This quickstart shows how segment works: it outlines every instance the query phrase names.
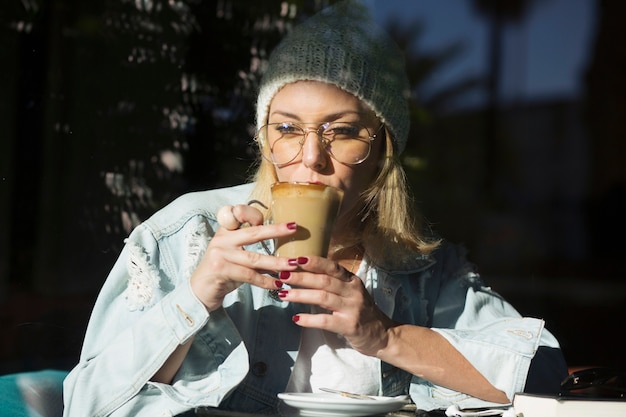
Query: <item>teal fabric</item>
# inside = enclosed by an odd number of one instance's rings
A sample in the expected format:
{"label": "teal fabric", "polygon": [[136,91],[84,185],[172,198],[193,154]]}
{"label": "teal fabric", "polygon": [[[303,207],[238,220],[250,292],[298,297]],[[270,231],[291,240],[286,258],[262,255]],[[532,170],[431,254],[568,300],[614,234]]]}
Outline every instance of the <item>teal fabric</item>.
{"label": "teal fabric", "polygon": [[0,417],[61,417],[63,412],[63,381],[68,371],[48,370],[20,373],[0,376]]}

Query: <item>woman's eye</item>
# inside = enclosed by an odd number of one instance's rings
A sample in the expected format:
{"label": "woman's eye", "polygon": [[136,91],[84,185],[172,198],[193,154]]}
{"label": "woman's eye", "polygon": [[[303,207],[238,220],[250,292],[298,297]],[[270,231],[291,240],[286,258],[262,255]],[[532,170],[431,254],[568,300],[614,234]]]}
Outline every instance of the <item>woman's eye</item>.
{"label": "woman's eye", "polygon": [[325,135],[327,135],[336,139],[355,138],[359,136],[360,129],[356,126],[348,125],[341,125],[339,126],[332,126],[325,131]]}
{"label": "woman's eye", "polygon": [[279,133],[283,135],[290,135],[299,134],[300,129],[294,126],[288,125],[278,125],[275,130]]}

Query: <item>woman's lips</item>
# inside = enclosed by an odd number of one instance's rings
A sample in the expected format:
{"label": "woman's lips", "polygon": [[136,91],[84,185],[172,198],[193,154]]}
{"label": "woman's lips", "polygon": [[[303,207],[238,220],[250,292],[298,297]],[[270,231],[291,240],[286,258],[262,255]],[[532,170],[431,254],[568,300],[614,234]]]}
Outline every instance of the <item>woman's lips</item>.
{"label": "woman's lips", "polygon": [[306,183],[320,185],[329,185],[324,183],[323,182],[318,180],[313,180],[305,179],[303,180],[292,180],[293,182]]}

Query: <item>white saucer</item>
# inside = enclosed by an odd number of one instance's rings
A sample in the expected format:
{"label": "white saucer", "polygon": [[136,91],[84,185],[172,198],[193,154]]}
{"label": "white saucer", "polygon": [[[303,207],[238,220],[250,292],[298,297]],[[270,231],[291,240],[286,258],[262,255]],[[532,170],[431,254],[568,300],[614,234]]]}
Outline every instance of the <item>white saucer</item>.
{"label": "white saucer", "polygon": [[408,396],[388,397],[382,397],[372,396],[372,399],[353,399],[330,393],[279,393],[278,396],[284,403],[299,410],[300,414],[304,416],[366,416],[386,413],[397,410],[401,408],[409,402]]}

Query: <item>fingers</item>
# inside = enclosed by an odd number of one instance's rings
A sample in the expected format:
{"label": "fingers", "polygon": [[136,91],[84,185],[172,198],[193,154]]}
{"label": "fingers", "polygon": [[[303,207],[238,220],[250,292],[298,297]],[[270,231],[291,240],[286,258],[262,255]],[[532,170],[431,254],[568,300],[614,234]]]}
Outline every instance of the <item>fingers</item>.
{"label": "fingers", "polygon": [[297,258],[298,269],[293,271],[285,270],[279,274],[279,279],[291,287],[288,291],[283,291],[280,295],[285,301],[296,302],[318,306],[326,310],[336,312],[357,307],[364,302],[367,291],[360,279],[335,262],[324,258],[310,256]]}
{"label": "fingers", "polygon": [[253,226],[255,226],[263,224],[264,220],[263,214],[256,208],[252,206],[248,205],[241,205],[234,205],[232,211],[234,215],[242,224],[247,223]]}
{"label": "fingers", "polygon": [[233,206],[228,205],[221,208],[217,213],[217,220],[220,226],[228,230],[235,230],[239,228],[242,223],[236,217],[233,211]]}
{"label": "fingers", "polygon": [[[223,276],[230,277],[235,277],[244,282],[255,284],[253,280],[259,277],[265,277],[265,274],[274,273],[278,271],[290,271],[294,270],[298,267],[292,260],[285,258],[277,257],[256,252],[241,250],[231,250],[220,248],[212,251],[211,256],[207,262],[212,263],[206,267],[213,271],[220,271]],[[230,271],[230,267],[244,268]]]}
{"label": "fingers", "polygon": [[268,275],[280,271],[289,271],[297,269],[297,262],[283,257],[277,257],[270,254],[269,250],[265,253],[244,250],[244,247],[295,233],[297,229],[296,223],[264,224],[263,214],[256,208],[250,205],[241,204],[233,206],[224,206],[217,212],[216,217],[219,227],[209,244],[198,266],[192,275],[191,280],[193,291],[210,311],[220,306],[225,296],[244,283],[267,289],[278,289],[282,287],[282,282]]}
{"label": "fingers", "polygon": [[264,225],[263,214],[256,208],[249,205],[241,205],[232,206],[228,205],[219,209],[216,215],[219,226],[214,239],[212,239],[211,246],[229,247],[239,249],[244,246],[277,238],[287,236],[296,232],[297,228],[296,222]]}
{"label": "fingers", "polygon": [[344,284],[353,282],[361,284],[357,276],[356,276],[336,262],[323,257],[312,256],[308,257],[301,257],[297,258],[299,269],[293,276],[290,281],[290,285],[300,287],[314,289],[323,289],[331,292],[340,293],[347,288],[350,288]]}
{"label": "fingers", "polygon": [[291,235],[295,233],[298,226],[294,223],[282,223],[280,224],[273,224],[245,227],[235,230],[230,230],[220,227],[213,238],[210,243],[210,247],[220,247],[240,250],[245,246],[254,244],[277,238]]}
{"label": "fingers", "polygon": [[266,289],[278,289],[282,287],[282,282],[272,278],[268,274],[275,271],[294,270],[298,265],[286,258],[281,258],[260,253],[218,246],[209,248],[201,260],[191,277],[191,287],[196,295],[211,312],[220,306],[226,294],[234,290],[242,284],[246,283]]}
{"label": "fingers", "polygon": [[264,220],[262,213],[257,208],[247,205],[234,205],[236,206],[227,205],[219,209],[217,213],[217,220],[221,227],[231,231],[240,228],[245,223],[252,225],[262,225]]}
{"label": "fingers", "polygon": [[[291,287],[280,292],[279,296],[285,301],[294,302],[318,306],[339,317],[349,318],[350,316],[355,317],[355,313],[373,302],[361,280],[336,262],[324,258],[311,256],[298,258],[298,269],[293,271],[285,270],[279,274],[279,279]],[[325,324],[316,322],[315,327],[319,326],[328,329]],[[317,317],[313,320],[329,320],[329,317]]]}
{"label": "fingers", "polygon": [[[293,319],[300,327],[316,328],[343,335],[351,343],[370,332],[370,329],[379,329],[379,321],[375,312],[377,308],[358,278],[351,282],[342,284],[347,288],[340,294],[323,289],[317,289],[285,287],[278,292],[279,297],[284,301],[312,305],[323,309],[295,315]],[[284,282],[291,282],[280,279]]]}
{"label": "fingers", "polygon": [[[215,235],[209,243],[208,249],[203,258],[205,263],[211,263],[211,267],[205,267],[206,270],[211,272],[210,276],[218,276],[230,266],[235,265],[250,269],[249,274],[261,274],[271,271],[278,271],[282,268],[295,269],[291,265],[287,265],[288,259],[275,257],[268,253],[261,254],[244,250],[244,247],[269,240],[290,235],[296,232],[297,226],[294,222],[263,225],[263,215],[258,209],[252,206],[243,204],[234,206],[223,206],[216,215],[217,220],[220,225]],[[237,282],[241,274],[237,272],[222,274]]]}
{"label": "fingers", "polygon": [[[325,330],[343,336],[354,349],[366,355],[375,355],[380,348],[386,344],[387,331],[394,323],[379,309],[363,283],[360,279],[335,262],[323,258],[309,257],[308,262],[302,263],[296,271],[284,271],[279,274],[279,279],[291,287],[285,287],[277,293],[283,301],[299,303],[320,307],[322,311],[314,311],[294,315],[293,320],[298,326]],[[320,273],[316,271],[324,271],[327,273]]]}

